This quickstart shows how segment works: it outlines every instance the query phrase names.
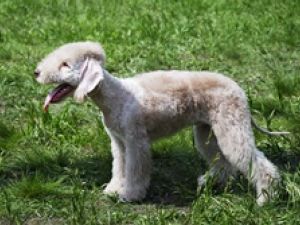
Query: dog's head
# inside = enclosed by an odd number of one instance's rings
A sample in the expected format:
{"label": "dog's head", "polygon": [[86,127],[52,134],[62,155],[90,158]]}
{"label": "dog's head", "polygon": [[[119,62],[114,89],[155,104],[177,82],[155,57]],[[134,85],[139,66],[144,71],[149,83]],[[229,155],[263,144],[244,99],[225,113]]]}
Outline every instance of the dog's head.
{"label": "dog's head", "polygon": [[37,82],[44,84],[55,83],[59,84],[53,91],[48,94],[44,104],[44,109],[47,110],[50,103],[57,103],[74,93],[74,96],[77,101],[83,101],[84,97],[96,87],[103,78],[103,71],[102,66],[105,60],[105,54],[103,49],[98,43],[92,42],[78,42],[66,44],[58,48],[44,58],[37,66],[34,72]]}

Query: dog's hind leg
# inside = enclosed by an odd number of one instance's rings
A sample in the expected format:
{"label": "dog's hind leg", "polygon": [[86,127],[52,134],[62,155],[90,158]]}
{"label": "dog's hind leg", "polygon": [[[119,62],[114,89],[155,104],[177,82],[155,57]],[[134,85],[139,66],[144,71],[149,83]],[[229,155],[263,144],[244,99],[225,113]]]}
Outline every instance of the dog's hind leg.
{"label": "dog's hind leg", "polygon": [[207,182],[207,180],[211,178],[215,180],[218,184],[225,184],[229,176],[236,174],[229,162],[225,158],[220,150],[215,136],[211,128],[208,124],[198,124],[193,127],[194,138],[197,149],[201,155],[208,163],[210,168],[207,174],[199,176],[198,180],[198,184],[200,187],[204,186]]}
{"label": "dog's hind leg", "polygon": [[251,125],[250,113],[247,108],[240,104],[239,107],[229,107],[230,103],[224,102],[212,117],[211,119],[212,123],[212,128],[217,139],[218,144],[223,155],[233,168],[235,168],[240,171],[256,186],[257,196],[257,204],[262,205],[272,194],[272,183],[277,183],[279,179],[279,174],[276,167],[264,156],[262,152],[258,151],[256,147]]}

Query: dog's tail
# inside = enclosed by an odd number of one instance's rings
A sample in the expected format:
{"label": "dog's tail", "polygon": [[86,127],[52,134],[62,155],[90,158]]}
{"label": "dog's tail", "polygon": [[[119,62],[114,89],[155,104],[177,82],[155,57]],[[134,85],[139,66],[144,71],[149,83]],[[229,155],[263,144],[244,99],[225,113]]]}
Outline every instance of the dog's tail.
{"label": "dog's tail", "polygon": [[291,132],[281,131],[270,131],[267,129],[263,128],[258,125],[257,124],[253,118],[251,116],[251,122],[254,127],[261,132],[268,135],[273,136],[280,136],[289,135],[290,133]]}

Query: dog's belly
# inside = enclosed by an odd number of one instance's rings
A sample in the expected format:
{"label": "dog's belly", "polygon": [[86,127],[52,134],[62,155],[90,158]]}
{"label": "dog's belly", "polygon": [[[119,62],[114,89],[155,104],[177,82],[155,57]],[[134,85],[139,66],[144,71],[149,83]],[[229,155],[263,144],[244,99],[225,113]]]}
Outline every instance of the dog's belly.
{"label": "dog's belly", "polygon": [[142,101],[144,104],[142,108],[141,115],[148,134],[151,139],[158,139],[158,138],[171,135],[184,128],[191,125],[199,123],[208,123],[208,113],[207,104],[203,101],[197,100],[198,95],[196,97],[189,93],[185,93],[183,97],[174,96],[167,95],[145,99]]}
{"label": "dog's belly", "polygon": [[155,127],[151,127],[151,128],[147,130],[147,132],[151,140],[155,140],[161,138],[175,134],[177,132],[185,127],[186,127],[192,124],[193,123],[187,124],[179,124],[177,123],[169,124],[162,123]]}
{"label": "dog's belly", "polygon": [[168,114],[156,115],[156,118],[155,118],[150,121],[145,121],[146,125],[147,132],[152,141],[153,140],[172,135],[173,134],[186,127],[199,123],[206,123],[208,122],[205,115],[204,115],[200,112],[191,112],[173,116]]}

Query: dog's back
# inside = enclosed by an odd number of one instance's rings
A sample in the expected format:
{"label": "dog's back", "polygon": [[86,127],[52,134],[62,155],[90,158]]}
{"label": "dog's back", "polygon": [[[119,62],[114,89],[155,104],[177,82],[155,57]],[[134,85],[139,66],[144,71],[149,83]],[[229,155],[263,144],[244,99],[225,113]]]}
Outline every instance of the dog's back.
{"label": "dog's back", "polygon": [[164,94],[170,94],[174,93],[190,91],[195,92],[199,91],[203,92],[207,90],[212,90],[222,88],[226,88],[226,86],[234,86],[239,87],[233,80],[217,73],[202,71],[204,72],[190,71],[186,71],[170,70],[168,71],[156,71],[140,74],[133,78],[138,84],[146,90],[149,91]]}

